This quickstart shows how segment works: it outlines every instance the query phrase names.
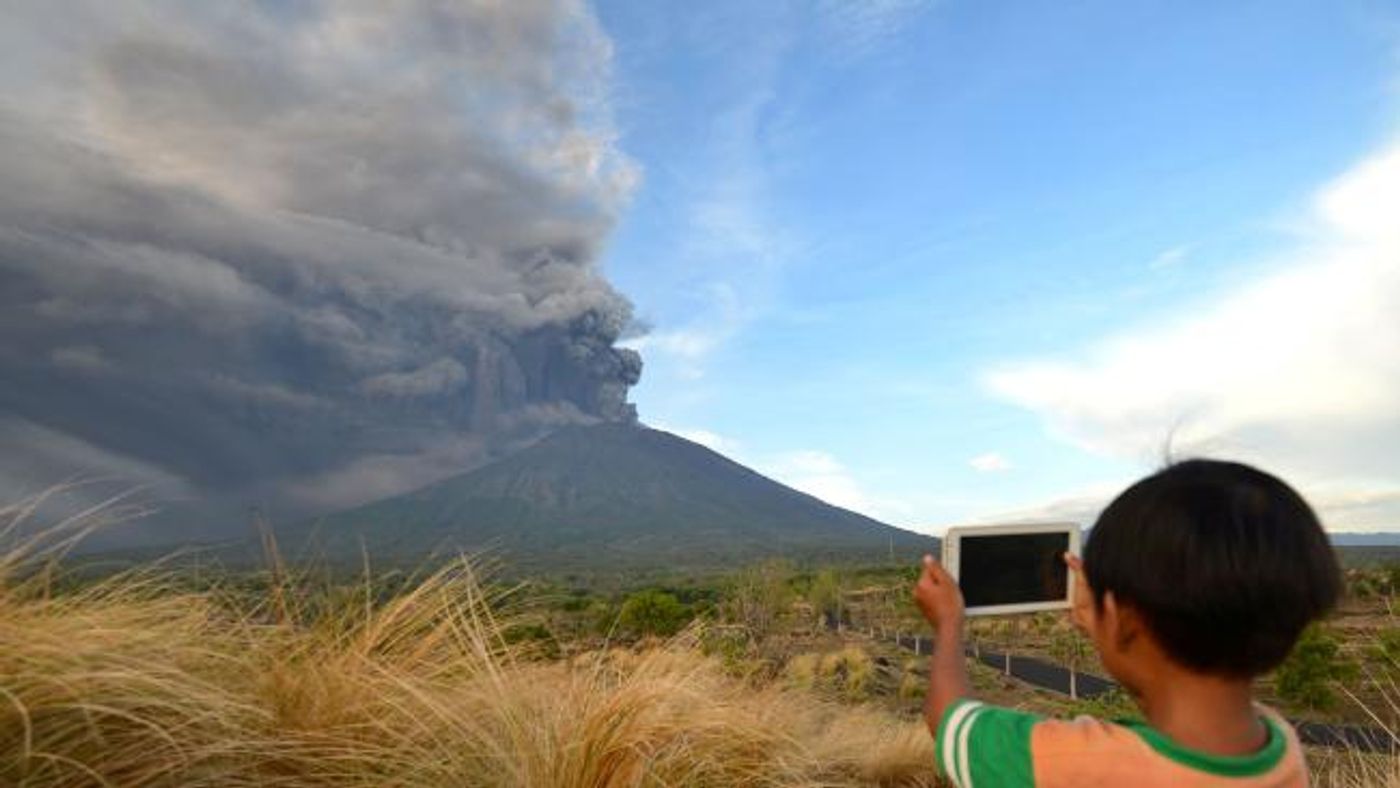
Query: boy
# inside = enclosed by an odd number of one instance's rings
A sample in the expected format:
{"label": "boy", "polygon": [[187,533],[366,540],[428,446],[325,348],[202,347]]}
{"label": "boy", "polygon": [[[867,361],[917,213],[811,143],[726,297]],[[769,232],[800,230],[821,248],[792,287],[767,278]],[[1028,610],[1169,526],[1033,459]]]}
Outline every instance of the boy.
{"label": "boy", "polygon": [[924,715],[935,740],[940,771],[959,788],[998,786],[1306,786],[1308,778],[1296,735],[1282,717],[1252,700],[1252,679],[1280,665],[1306,625],[1331,610],[1340,592],[1340,573],[1330,544],[1310,506],[1280,479],[1238,463],[1197,460],[1178,463],[1131,486],[1103,511],[1088,538],[1082,560],[1066,555],[1076,586],[1071,620],[1094,642],[1106,670],[1132,695],[1147,722],[1105,722],[1086,717],[1060,722],[972,701],[965,669],[962,596],[954,580],[928,555],[913,595],[936,632]]}

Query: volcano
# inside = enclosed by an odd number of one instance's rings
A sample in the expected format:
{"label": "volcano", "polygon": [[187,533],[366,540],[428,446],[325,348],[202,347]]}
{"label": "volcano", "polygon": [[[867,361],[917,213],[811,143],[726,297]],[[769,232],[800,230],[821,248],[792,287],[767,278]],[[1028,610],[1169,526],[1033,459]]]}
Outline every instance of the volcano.
{"label": "volcano", "polygon": [[533,445],[492,464],[411,492],[343,511],[279,534],[285,549],[314,551],[330,557],[368,554],[375,559],[408,559],[450,551],[497,556],[507,567],[537,569],[580,567],[591,569],[720,567],[775,556],[801,561],[878,562],[910,559],[937,546],[934,538],[890,526],[780,484],[701,445],[666,432],[630,424],[611,423],[563,428]]}

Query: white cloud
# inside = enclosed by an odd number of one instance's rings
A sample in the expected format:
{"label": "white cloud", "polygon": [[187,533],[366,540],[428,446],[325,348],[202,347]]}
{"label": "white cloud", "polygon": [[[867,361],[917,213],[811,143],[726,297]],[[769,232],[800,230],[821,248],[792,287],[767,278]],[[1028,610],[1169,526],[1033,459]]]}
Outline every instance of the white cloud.
{"label": "white cloud", "polygon": [[729,339],[735,328],[720,323],[705,325],[696,325],[668,330],[658,331],[620,341],[617,346],[634,350],[650,361],[658,360],[658,355],[673,363],[676,374],[683,379],[696,380],[704,377],[708,359],[713,352]]}
{"label": "white cloud", "polygon": [[[1322,483],[1309,485],[1305,491],[1307,499],[1324,523],[1334,531],[1369,531],[1396,524],[1395,512],[1400,511],[1400,484],[1377,483],[1369,485]],[[1097,482],[1049,499],[997,510],[973,519],[977,523],[1045,522],[1050,521],[1075,522],[1086,528],[1090,527],[1104,508],[1136,479],[1126,477],[1115,482]]]}
{"label": "white cloud", "polygon": [[[1265,465],[1299,484],[1306,492],[1339,486],[1378,492],[1400,463],[1400,296],[1400,144],[1360,164],[1317,194],[1301,248],[1279,262],[1277,270],[1217,300],[1188,309],[1175,319],[1114,335],[1072,356],[1011,363],[989,371],[984,382],[995,395],[1040,414],[1055,434],[1096,453],[1143,460],[1157,457],[1169,437],[1178,453],[1225,454]],[[1346,525],[1400,525],[1400,506],[1371,506],[1364,523],[1349,521]]]}
{"label": "white cloud", "polygon": [[704,428],[686,427],[654,422],[650,426],[702,445],[781,483],[831,504],[889,522],[907,520],[911,513],[901,502],[872,496],[837,457],[826,451],[805,449],[753,456],[741,441]]}
{"label": "white cloud", "polygon": [[1148,267],[1154,271],[1158,271],[1176,267],[1184,261],[1191,250],[1190,245],[1180,245],[1162,251],[1149,262]]}
{"label": "white cloud", "polygon": [[1012,467],[1011,462],[1004,456],[998,452],[993,451],[977,455],[969,460],[969,465],[976,470],[984,473],[1009,471]]}
{"label": "white cloud", "polygon": [[650,331],[618,342],[618,346],[635,350],[652,362],[659,356],[672,363],[677,374],[683,379],[694,380],[704,377],[707,362],[712,354],[740,331],[745,321],[743,309],[733,288],[717,282],[702,291],[705,297],[703,315],[694,322],[681,327]]}
{"label": "white cloud", "polygon": [[985,515],[974,518],[974,522],[985,524],[1025,522],[1075,522],[1086,528],[1092,525],[1098,514],[1131,480],[1119,482],[1098,482],[1080,487],[1049,499],[993,511]]}
{"label": "white cloud", "polygon": [[745,14],[747,23],[735,28],[729,15],[698,14],[697,37],[722,45],[699,55],[719,58],[711,63],[715,78],[726,87],[711,111],[704,112],[702,142],[688,151],[687,161],[667,172],[685,229],[667,244],[666,264],[677,272],[673,305],[667,310],[679,319],[659,319],[657,332],[626,344],[647,354],[650,381],[674,375],[683,382],[704,377],[712,354],[734,339],[770,307],[783,269],[798,253],[803,243],[795,229],[776,215],[773,174],[784,157],[773,154],[789,147],[773,117],[784,116],[784,95],[778,88],[779,79],[798,38],[792,9],[783,4],[752,4]]}
{"label": "white cloud", "polygon": [[670,433],[703,446],[721,454],[732,455],[737,453],[741,447],[738,441],[718,434],[710,430],[698,428],[677,427],[661,423],[653,423],[648,426]]}
{"label": "white cloud", "polygon": [[697,328],[686,328],[673,330],[656,332],[625,340],[618,344],[639,351],[658,351],[685,359],[693,360],[703,358],[719,343],[719,335]]}
{"label": "white cloud", "polygon": [[868,54],[890,39],[897,36],[927,8],[933,4],[927,0],[822,0],[818,7],[821,19],[829,37],[845,57],[852,58]]}
{"label": "white cloud", "polygon": [[758,470],[792,487],[822,500],[827,503],[861,513],[873,513],[877,507],[844,465],[831,454],[816,450],[799,450],[785,453],[757,466]]}
{"label": "white cloud", "polygon": [[1358,531],[1396,525],[1400,520],[1396,515],[1400,510],[1400,484],[1389,483],[1355,484],[1320,483],[1312,486],[1307,490],[1309,501],[1316,510],[1323,521],[1335,530]]}
{"label": "white cloud", "polygon": [[656,332],[620,341],[617,346],[634,350],[650,361],[656,361],[659,356],[667,357],[674,365],[675,374],[685,380],[699,380],[705,376],[706,364],[710,354],[728,338],[728,332],[714,326],[693,326],[685,328]]}

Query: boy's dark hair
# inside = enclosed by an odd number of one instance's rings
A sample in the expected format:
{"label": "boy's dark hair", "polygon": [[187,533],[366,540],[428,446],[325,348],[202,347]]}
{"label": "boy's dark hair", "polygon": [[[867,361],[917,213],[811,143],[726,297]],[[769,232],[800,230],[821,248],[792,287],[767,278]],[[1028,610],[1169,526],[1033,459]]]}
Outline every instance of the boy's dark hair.
{"label": "boy's dark hair", "polygon": [[1292,488],[1274,476],[1239,463],[1193,459],[1175,464],[1130,486],[1102,512],[1091,532],[1083,556],[1084,571],[1098,607],[1107,591],[1139,613],[1168,656],[1181,665],[1203,673],[1242,678],[1263,674],[1282,662],[1307,624],[1332,609],[1340,593],[1341,577],[1333,549],[1312,509]]}

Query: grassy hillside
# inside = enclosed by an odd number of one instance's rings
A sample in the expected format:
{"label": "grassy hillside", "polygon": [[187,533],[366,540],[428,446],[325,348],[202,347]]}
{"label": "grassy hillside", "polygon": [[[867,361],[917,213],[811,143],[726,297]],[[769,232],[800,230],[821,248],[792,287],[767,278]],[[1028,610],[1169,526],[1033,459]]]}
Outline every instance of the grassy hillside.
{"label": "grassy hillside", "polygon": [[665,432],[620,424],[565,428],[533,446],[493,464],[409,494],[383,500],[280,533],[283,545],[296,549],[308,542],[332,556],[359,557],[362,543],[374,558],[419,556],[440,549],[492,552],[514,567],[557,566],[631,568],[725,566],[776,555],[802,560],[887,561],[891,551],[902,561],[936,547],[936,541],[827,504],[771,480],[704,447]]}

